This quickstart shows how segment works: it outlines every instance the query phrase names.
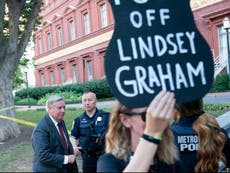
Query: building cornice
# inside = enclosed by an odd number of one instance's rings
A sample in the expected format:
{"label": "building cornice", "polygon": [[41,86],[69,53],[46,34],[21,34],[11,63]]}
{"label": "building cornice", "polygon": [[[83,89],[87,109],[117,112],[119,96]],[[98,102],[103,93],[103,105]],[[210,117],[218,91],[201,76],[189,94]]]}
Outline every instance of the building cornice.
{"label": "building cornice", "polygon": [[218,2],[225,1],[223,0],[190,0],[190,5],[192,10],[195,10],[206,7],[207,6],[211,5]]}

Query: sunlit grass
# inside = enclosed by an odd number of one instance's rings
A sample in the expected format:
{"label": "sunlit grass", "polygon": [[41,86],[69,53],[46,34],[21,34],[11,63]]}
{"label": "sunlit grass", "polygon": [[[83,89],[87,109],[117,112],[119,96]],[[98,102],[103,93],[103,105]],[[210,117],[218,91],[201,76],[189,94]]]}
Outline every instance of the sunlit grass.
{"label": "sunlit grass", "polygon": [[26,158],[31,158],[32,160],[32,146],[30,142],[26,142],[24,143],[19,144],[21,145],[16,145],[3,152],[0,152],[0,171],[3,172],[24,172],[31,172],[32,170],[31,166],[25,165],[28,163],[22,164],[18,164],[22,166],[23,167],[18,167],[17,161],[18,162],[25,159]]}
{"label": "sunlit grass", "polygon": [[[35,110],[21,111],[17,111],[16,114],[16,118],[19,119],[35,123],[37,123],[47,112],[43,109],[39,110]],[[84,111],[82,108],[72,109],[74,108],[67,108],[66,111],[64,118],[65,123],[68,130],[70,130],[72,125],[73,120],[77,117],[81,115]],[[110,111],[112,109],[105,108],[101,108],[106,111]],[[20,127],[24,127],[27,125],[21,124]]]}

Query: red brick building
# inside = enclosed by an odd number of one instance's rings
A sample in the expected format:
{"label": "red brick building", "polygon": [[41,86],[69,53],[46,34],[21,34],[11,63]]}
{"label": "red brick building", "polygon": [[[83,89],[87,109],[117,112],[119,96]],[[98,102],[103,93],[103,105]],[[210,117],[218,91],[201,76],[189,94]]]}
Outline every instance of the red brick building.
{"label": "red brick building", "polygon": [[[227,70],[228,62],[228,57],[227,38],[227,33],[225,29],[223,29],[223,21],[226,16],[230,19],[230,0],[203,0],[203,4],[202,5],[202,0],[191,0],[192,4],[191,2],[191,6],[193,7],[193,12],[196,24],[201,33],[205,38],[209,45],[212,50],[215,63],[215,75],[216,75],[223,70],[225,71]],[[199,2],[201,4],[195,4],[196,2],[198,3]],[[230,41],[230,40],[228,40],[229,43]]]}
{"label": "red brick building", "polygon": [[34,58],[36,67],[35,70],[36,86],[53,85],[78,82],[82,82],[94,79],[98,79],[104,76],[104,69],[103,61],[106,48],[113,32],[113,23],[114,23],[111,9],[107,0],[46,0],[42,9],[41,15],[43,16],[42,23],[42,27],[36,31],[35,46],[35,58]]}
{"label": "red brick building", "polygon": [[[103,66],[105,52],[113,32],[114,21],[111,8],[108,0],[44,0],[44,5],[41,14],[43,16],[42,23],[42,27],[36,31],[35,44],[35,70],[36,86],[53,85],[65,84],[70,83],[83,82],[94,79],[98,79],[104,76],[104,64]],[[220,71],[227,66],[227,55],[226,32],[223,28],[223,24],[222,24],[224,17],[230,17],[230,0],[191,0],[191,6],[193,10],[196,24],[198,28],[207,41],[213,51],[213,55]]]}

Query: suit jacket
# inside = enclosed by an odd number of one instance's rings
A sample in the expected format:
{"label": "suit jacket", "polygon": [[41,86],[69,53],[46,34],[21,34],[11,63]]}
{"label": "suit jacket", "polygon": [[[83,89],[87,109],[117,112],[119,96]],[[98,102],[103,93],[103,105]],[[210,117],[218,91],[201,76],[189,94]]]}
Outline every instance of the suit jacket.
{"label": "suit jacket", "polygon": [[[33,172],[67,172],[67,166],[71,167],[73,171],[70,172],[78,172],[77,164],[71,164],[65,165],[63,164],[64,160],[64,155],[68,155],[65,150],[61,137],[57,129],[49,116],[50,115],[45,115],[39,122],[35,128],[34,129],[32,135],[32,145],[34,150],[33,167]],[[69,137],[64,121],[62,119],[62,127],[65,135],[67,139],[69,154],[73,154],[74,152],[72,146],[70,142]]]}

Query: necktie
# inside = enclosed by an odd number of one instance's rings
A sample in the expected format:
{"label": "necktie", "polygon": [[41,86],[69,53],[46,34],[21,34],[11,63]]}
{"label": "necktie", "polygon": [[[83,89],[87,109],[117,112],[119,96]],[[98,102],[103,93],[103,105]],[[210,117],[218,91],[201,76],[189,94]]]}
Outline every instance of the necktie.
{"label": "necktie", "polygon": [[65,138],[64,133],[62,128],[61,123],[58,123],[58,127],[61,138],[65,149],[67,154],[69,154],[68,149],[67,143]]}

